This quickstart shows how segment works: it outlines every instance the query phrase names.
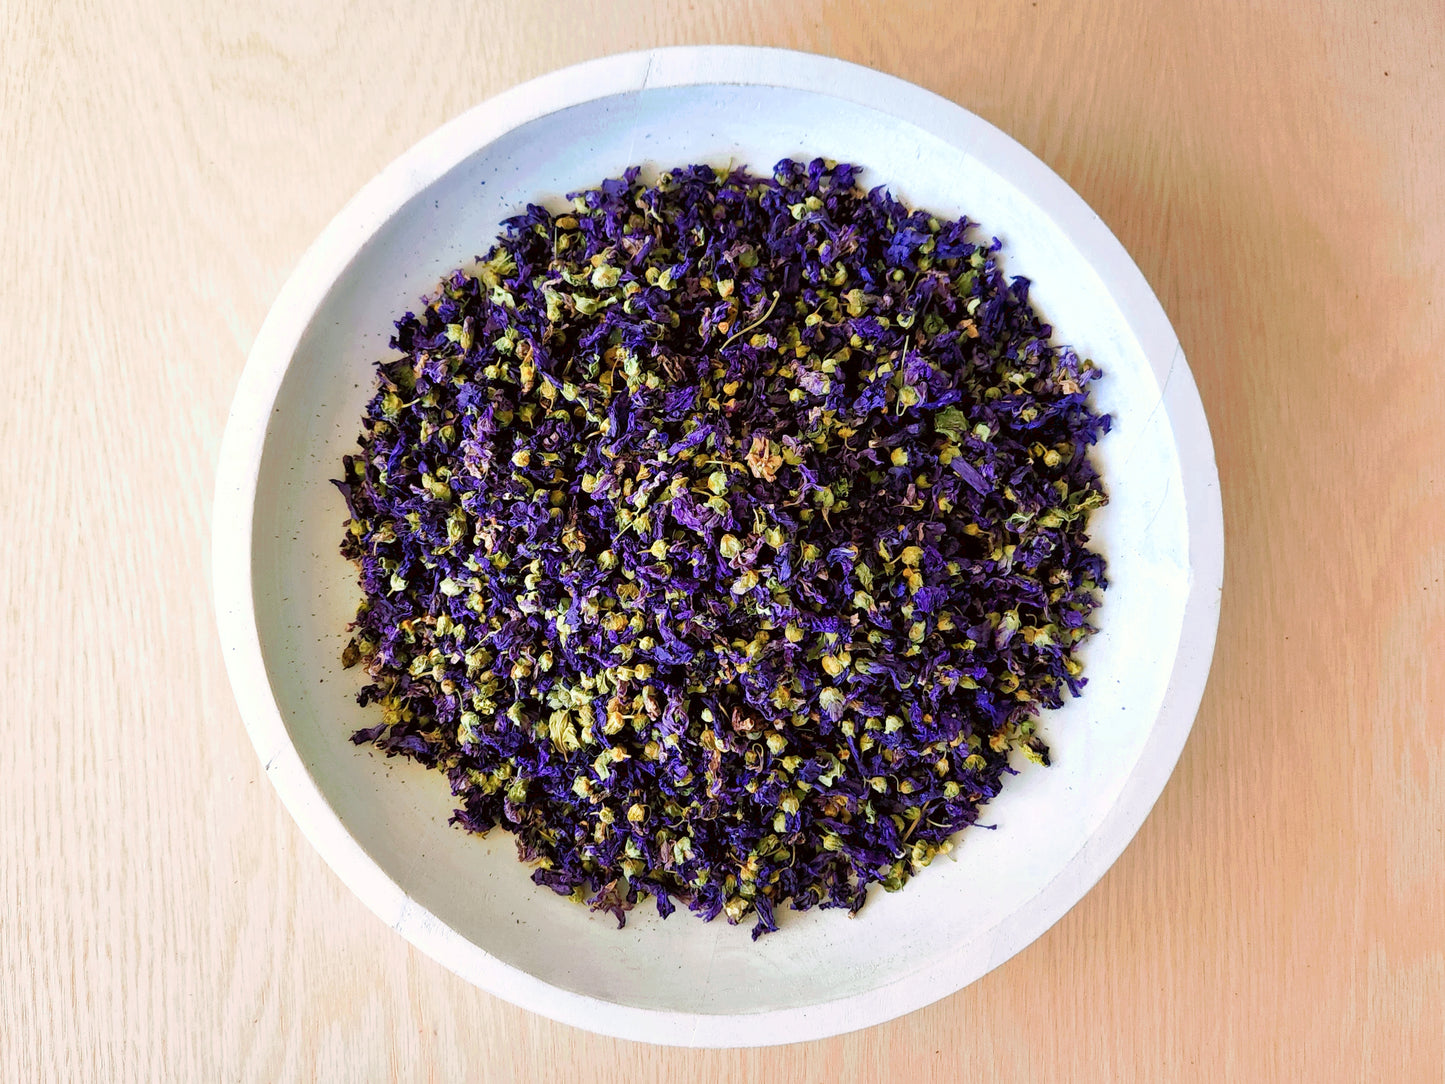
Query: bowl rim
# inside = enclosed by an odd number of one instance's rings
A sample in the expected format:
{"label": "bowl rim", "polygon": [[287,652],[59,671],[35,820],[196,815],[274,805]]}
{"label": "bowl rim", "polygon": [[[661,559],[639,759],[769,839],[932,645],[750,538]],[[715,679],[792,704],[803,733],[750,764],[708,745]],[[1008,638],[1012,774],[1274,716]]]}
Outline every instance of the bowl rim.
{"label": "bowl rim", "polygon": [[[549,1018],[610,1036],[667,1045],[727,1047],[772,1045],[827,1037],[897,1018],[961,989],[1030,944],[1085,896],[1136,835],[1173,771],[1198,711],[1212,660],[1222,594],[1224,538],[1222,506],[1212,441],[1199,393],[1165,311],[1137,266],[1097,214],[1057,174],[1011,137],[957,104],[897,77],[827,56],[752,46],[681,46],[605,56],[551,72],[485,100],[423,138],[364,186],[309,247],[275,300],[252,346],[231,406],[219,453],[212,521],[212,586],[218,631],[234,696],[266,775],[304,834],[349,889],[390,926],[433,959],[492,994]],[[1088,258],[1154,367],[1179,453],[1188,531],[1190,581],[1177,652],[1163,700],[1138,761],[1098,830],[1043,890],[998,933],[985,966],[956,967],[949,952],[869,991],[807,1006],[739,1014],[676,1012],[622,1005],[563,989],[501,961],[445,924],[407,894],[361,847],[326,800],[292,742],[268,679],[254,611],[252,583],[253,512],[260,466],[273,405],[303,333],[333,285],[370,237],[411,198],[485,146],[523,123],[589,101],[661,87],[741,85],[820,93],[883,112],[962,147],[1029,197]]]}

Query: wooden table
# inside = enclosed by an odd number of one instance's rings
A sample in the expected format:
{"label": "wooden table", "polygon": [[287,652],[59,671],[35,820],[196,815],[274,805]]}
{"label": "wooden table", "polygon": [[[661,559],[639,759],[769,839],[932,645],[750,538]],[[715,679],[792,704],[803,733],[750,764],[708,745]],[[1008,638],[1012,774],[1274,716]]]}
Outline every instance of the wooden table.
{"label": "wooden table", "polygon": [[[0,320],[10,360],[0,411],[0,651],[6,739],[0,745],[0,1080],[473,1080],[497,1081],[1441,1080],[1445,1043],[1445,477],[1438,427],[1445,396],[1445,15],[1439,1],[1245,5],[1231,2],[1005,2],[524,4],[482,0],[417,9],[269,3],[0,1]],[[762,1051],[688,1052],[613,1041],[546,1022],[470,987],[390,933],[345,890],[303,839],[261,775],[224,678],[207,591],[208,510],[219,437],[236,377],[269,304],[305,246],[362,182],[439,123],[518,80],[607,51],[716,40],[772,44],[835,54],[913,79],[998,123],[1060,172],[1111,225],[1157,290],[1188,352],[1216,439],[1229,542],[1224,609],[1212,680],[1180,767],[1136,841],[1095,891],[1031,948],[961,993],[895,1023],[835,1040]]]}

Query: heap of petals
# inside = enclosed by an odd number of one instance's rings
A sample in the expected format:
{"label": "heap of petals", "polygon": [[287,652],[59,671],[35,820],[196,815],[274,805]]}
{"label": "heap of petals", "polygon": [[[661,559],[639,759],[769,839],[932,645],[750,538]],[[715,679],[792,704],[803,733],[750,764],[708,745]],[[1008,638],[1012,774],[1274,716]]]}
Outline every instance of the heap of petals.
{"label": "heap of petals", "polygon": [[704,919],[754,917],[754,936],[776,928],[775,908],[861,907],[871,882],[893,891],[950,844],[999,790],[1013,752],[1047,763],[1036,717],[1083,686],[1077,653],[1104,582],[1104,560],[1087,546],[1087,516],[1106,499],[1087,450],[1109,426],[1088,400],[1098,369],[1052,337],[1028,301],[1029,281],[1001,273],[997,241],[979,243],[970,220],[944,221],[858,186],[852,165],[781,161],[770,179],[694,165],[643,184],[636,169],[577,195],[562,214],[535,205],[507,222],[494,249],[397,322],[393,347],[338,485],[351,511],[341,552],[359,566],[363,598],[343,661],[365,666],[378,723],[353,737],[446,772],[465,829],[512,831],[536,882],[617,916],[648,895],[665,917],[679,900]]}

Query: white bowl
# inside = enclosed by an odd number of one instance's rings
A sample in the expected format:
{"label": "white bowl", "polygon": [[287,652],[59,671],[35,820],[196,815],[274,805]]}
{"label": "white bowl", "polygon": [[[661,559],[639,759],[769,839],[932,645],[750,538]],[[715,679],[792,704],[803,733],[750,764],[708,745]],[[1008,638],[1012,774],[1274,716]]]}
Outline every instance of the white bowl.
{"label": "white bowl", "polygon": [[[1215,638],[1222,573],[1222,516],[1212,446],[1197,390],[1169,322],[1144,278],[1106,226],[1065,183],[1017,143],[966,110],[906,82],[837,60],[774,50],[724,47],[672,49],[610,57],[546,75],[483,103],[426,138],[367,185],[312,246],[272,307],[243,373],[223,440],[214,517],[214,584],[219,626],[234,692],[270,781],[331,868],[390,926],[457,974],[504,998],[555,1019],[616,1036],[677,1045],[759,1045],[817,1038],[876,1023],[925,1005],[970,983],[1036,939],[1095,883],[1139,829],[1177,760],[1202,694]],[[1065,340],[1104,367],[1096,397],[1116,423],[1096,452],[1113,501],[1091,524],[1112,582],[1097,617],[1101,630],[1086,647],[1086,693],[1044,721],[1054,765],[1023,768],[985,814],[998,829],[964,832],[954,861],[940,860],[894,895],[874,889],[861,913],[780,911],[782,930],[753,943],[746,925],[704,924],[682,910],[664,923],[649,906],[634,910],[625,928],[534,885],[504,832],[480,840],[446,824],[453,805],[442,775],[351,745],[349,734],[374,720],[352,700],[358,681],[338,664],[358,595],[354,569],[336,552],[346,511],[330,480],[355,442],[376,359],[388,355],[389,325],[451,270],[488,249],[504,216],[620,173],[627,165],[744,164],[765,175],[778,158],[822,156],[861,164],[865,184],[887,183],[900,198],[943,215],[967,214],[1005,241],[1006,269],[1034,279],[1032,298]]]}

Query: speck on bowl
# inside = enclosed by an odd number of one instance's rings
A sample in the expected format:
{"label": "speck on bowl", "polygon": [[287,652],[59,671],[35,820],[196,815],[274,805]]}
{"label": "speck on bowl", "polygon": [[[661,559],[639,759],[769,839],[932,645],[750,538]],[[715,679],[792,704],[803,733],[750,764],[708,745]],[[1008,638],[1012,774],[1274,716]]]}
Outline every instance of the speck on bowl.
{"label": "speck on bowl", "polygon": [[[1169,322],[1144,278],[1106,226],[1062,180],[1010,138],[958,106],[903,81],[833,59],[753,48],[684,48],[610,57],[553,73],[487,101],[424,139],[364,188],[311,247],[264,322],[239,385],[222,446],[214,520],[214,587],[220,632],[234,692],[267,774],[305,833],[338,874],[387,924],[459,975],[512,1002],[582,1028],[655,1043],[720,1046],[773,1044],[821,1037],[884,1021],[956,991],[1026,947],[1089,890],[1137,832],[1178,758],[1202,694],[1215,638],[1222,573],[1222,515],[1210,436],[1195,385]],[[336,553],[346,510],[329,480],[354,444],[377,358],[387,356],[391,321],[491,244],[503,217],[620,173],[627,165],[744,164],[763,174],[781,157],[851,160],[906,201],[950,217],[966,213],[1005,242],[1006,270],[1033,278],[1033,299],[1065,340],[1105,368],[1096,395],[1116,424],[1096,453],[1113,501],[1091,523],[1112,580],[1086,653],[1086,694],[1043,721],[1055,763],[1047,768],[1024,765],[984,816],[996,829],[964,832],[954,860],[940,859],[894,895],[875,889],[861,913],[780,911],[782,930],[753,943],[746,925],[704,924],[682,910],[664,922],[644,903],[624,928],[533,885],[504,832],[480,840],[446,824],[452,805],[442,776],[352,745],[348,734],[373,719],[353,702],[358,679],[338,664],[358,595],[353,568]]]}

